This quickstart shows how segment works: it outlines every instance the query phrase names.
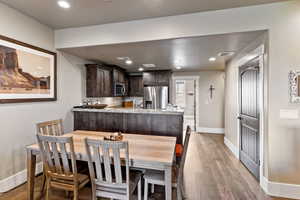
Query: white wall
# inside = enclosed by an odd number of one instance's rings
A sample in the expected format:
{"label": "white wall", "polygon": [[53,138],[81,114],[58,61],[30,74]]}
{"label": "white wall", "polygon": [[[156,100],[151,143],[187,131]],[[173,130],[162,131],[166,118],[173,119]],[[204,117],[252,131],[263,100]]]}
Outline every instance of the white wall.
{"label": "white wall", "polygon": [[269,169],[266,175],[269,180],[279,182],[295,184],[300,184],[300,159],[299,155],[300,145],[300,120],[285,120],[279,118],[279,111],[286,108],[299,109],[299,105],[289,103],[288,84],[288,74],[289,70],[300,70],[300,45],[299,41],[300,29],[300,2],[296,0],[263,5],[199,13],[135,21],[80,28],[67,29],[56,31],[56,39],[55,43],[56,47],[61,48],[88,45],[95,45],[115,43],[143,41],[152,40],[207,35],[258,30],[269,30],[269,58],[268,85],[266,84],[268,91],[268,130],[268,145],[265,150],[268,154],[268,163]]}
{"label": "white wall", "polygon": [[[198,89],[197,91],[199,96],[198,101],[198,108],[197,112],[198,122],[197,127],[215,129],[224,129],[224,79],[225,73],[222,71],[200,71],[196,72],[174,72],[172,77],[180,77],[199,76]],[[211,84],[216,88],[213,92],[213,97],[211,100],[209,97],[209,88]],[[174,88],[175,88],[173,83],[171,88],[172,94],[171,94],[173,103],[175,101],[174,98],[175,93]]]}
{"label": "white wall", "polygon": [[[81,102],[82,94],[82,65],[84,61],[78,58],[58,52],[57,76],[58,100],[54,102],[28,103],[8,104],[0,104],[0,132],[1,136],[0,145],[0,156],[1,160],[0,169],[0,181],[26,168],[26,161],[25,146],[36,142],[35,133],[35,123],[43,121],[61,118],[64,120],[65,130],[68,131],[72,130],[73,126],[72,114],[70,111],[71,107]],[[2,21],[0,25],[0,34],[27,43],[43,48],[54,51],[54,32],[46,26],[39,23],[31,18],[24,15],[0,3],[0,17]]]}

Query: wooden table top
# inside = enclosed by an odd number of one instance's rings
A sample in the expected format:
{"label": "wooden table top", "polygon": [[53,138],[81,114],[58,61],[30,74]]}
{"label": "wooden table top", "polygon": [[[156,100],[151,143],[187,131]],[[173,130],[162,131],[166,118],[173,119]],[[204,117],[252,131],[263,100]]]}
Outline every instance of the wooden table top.
{"label": "wooden table top", "polygon": [[[158,136],[149,135],[129,134],[123,134],[123,141],[128,141],[129,145],[129,156],[131,161],[139,164],[131,164],[134,166],[141,166],[149,164],[153,165],[158,164],[168,165],[172,165],[173,161],[176,143],[176,137]],[[108,136],[112,134],[111,132],[82,131],[76,131],[62,135],[65,137],[69,136],[73,137],[74,145],[76,156],[80,160],[86,160],[86,152],[84,144],[84,138],[98,139],[103,140],[104,136]],[[39,148],[37,144],[34,144],[27,147],[27,150],[31,150],[37,153],[39,152]],[[120,157],[124,157],[122,151]]]}

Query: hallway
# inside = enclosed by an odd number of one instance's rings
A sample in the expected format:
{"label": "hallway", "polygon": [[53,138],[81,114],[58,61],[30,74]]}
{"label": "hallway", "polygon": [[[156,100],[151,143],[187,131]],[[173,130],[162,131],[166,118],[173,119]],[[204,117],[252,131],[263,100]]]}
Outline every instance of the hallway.
{"label": "hallway", "polygon": [[259,186],[258,182],[255,179],[246,169],[234,156],[227,147],[223,144],[223,135],[213,134],[195,134],[191,136],[185,169],[185,183],[186,193],[189,200],[241,200],[255,199],[260,200],[282,200],[285,198],[272,198],[267,196]]}

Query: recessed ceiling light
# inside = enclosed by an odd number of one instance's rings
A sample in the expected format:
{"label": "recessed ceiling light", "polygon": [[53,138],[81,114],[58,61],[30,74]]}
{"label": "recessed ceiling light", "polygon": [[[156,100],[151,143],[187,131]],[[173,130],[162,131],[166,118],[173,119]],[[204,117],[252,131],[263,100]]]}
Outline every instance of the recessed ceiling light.
{"label": "recessed ceiling light", "polygon": [[137,70],[141,71],[144,71],[144,68],[141,67]]}
{"label": "recessed ceiling light", "polygon": [[183,68],[179,66],[177,66],[177,67],[175,68],[179,70]]}
{"label": "recessed ceiling light", "polygon": [[124,62],[128,65],[130,65],[134,62],[132,60],[128,59]]}
{"label": "recessed ceiling light", "polygon": [[209,61],[212,62],[216,61],[216,58],[215,57],[211,57],[210,56]]}
{"label": "recessed ceiling light", "polygon": [[65,0],[60,0],[57,2],[60,7],[63,8],[67,9],[71,7],[69,2]]}

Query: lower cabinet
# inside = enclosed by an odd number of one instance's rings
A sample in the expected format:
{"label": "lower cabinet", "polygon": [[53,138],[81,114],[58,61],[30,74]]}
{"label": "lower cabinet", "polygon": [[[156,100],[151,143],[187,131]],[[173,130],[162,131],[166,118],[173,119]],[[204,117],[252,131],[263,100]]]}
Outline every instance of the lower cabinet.
{"label": "lower cabinet", "polygon": [[177,143],[182,144],[183,126],[183,115],[170,115],[154,114],[120,113],[112,113],[94,112],[90,112],[74,111],[74,130],[81,130],[100,131],[115,132],[120,131],[125,133],[140,134],[153,135],[168,136],[172,136],[177,137]]}

